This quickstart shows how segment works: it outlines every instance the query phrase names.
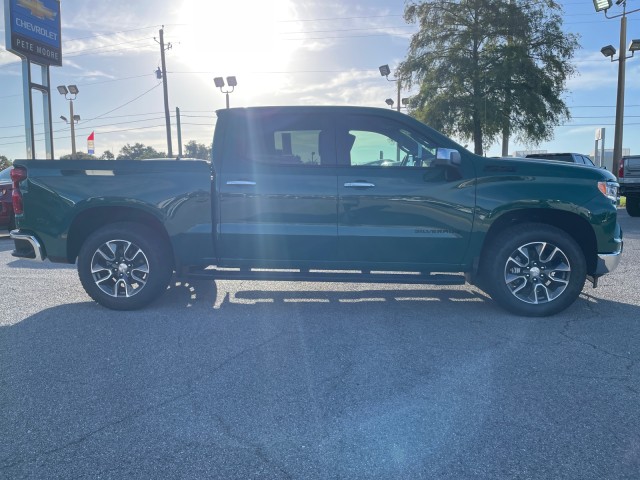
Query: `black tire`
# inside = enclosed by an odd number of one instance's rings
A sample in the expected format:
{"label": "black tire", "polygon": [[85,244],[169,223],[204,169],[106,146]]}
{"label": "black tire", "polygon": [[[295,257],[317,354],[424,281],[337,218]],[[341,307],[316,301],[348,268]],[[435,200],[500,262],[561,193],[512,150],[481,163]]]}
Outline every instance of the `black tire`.
{"label": "black tire", "polygon": [[626,210],[629,216],[636,217],[640,216],[640,196],[626,196]]}
{"label": "black tire", "polygon": [[536,223],[527,223],[514,226],[500,233],[485,250],[481,275],[487,291],[500,306],[514,313],[525,316],[540,317],[557,314],[573,304],[582,290],[586,279],[586,262],[582,249],[570,235],[558,228],[549,225]]}
{"label": "black tire", "polygon": [[160,296],[167,288],[173,272],[173,260],[170,246],[158,234],[148,227],[130,222],[119,222],[102,227],[89,236],[83,244],[78,255],[77,267],[80,280],[86,292],[98,303],[113,310],[135,310],[145,306]]}

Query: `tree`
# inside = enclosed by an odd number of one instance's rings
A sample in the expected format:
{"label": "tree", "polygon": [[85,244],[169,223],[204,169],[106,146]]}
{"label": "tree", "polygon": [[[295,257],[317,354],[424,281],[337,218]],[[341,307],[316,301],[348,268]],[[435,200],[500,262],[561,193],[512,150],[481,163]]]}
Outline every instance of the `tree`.
{"label": "tree", "polygon": [[103,154],[98,158],[101,160],[114,160],[115,158],[114,154],[109,150],[107,150],[103,152]]}
{"label": "tree", "polygon": [[211,158],[211,147],[203,144],[198,144],[196,141],[192,140],[185,145],[185,157],[190,158],[194,158],[208,160]]}
{"label": "tree", "polygon": [[166,157],[166,153],[157,151],[152,147],[139,143],[136,143],[133,145],[128,144],[122,147],[117,157],[117,160],[130,160],[141,159],[158,158],[162,158]]}
{"label": "tree", "polygon": [[87,153],[81,152],[76,152],[76,154],[68,154],[60,157],[60,160],[95,160],[96,158],[95,156]]}
{"label": "tree", "polygon": [[421,30],[412,37],[407,57],[401,64],[398,74],[406,85],[419,84],[419,93],[411,99],[410,107],[413,115],[447,134],[473,141],[475,153],[482,154],[501,132],[514,133],[526,142],[535,143],[551,138],[554,126],[569,117],[569,112],[561,97],[568,78],[575,72],[570,61],[578,44],[575,35],[562,33],[561,7],[552,0],[539,0],[533,3],[522,0],[439,0],[407,4],[404,18],[410,23],[418,22]]}
{"label": "tree", "polygon": [[523,142],[535,144],[553,138],[555,126],[571,117],[568,108],[562,99],[567,80],[576,73],[571,61],[578,46],[577,36],[562,32],[562,8],[552,0],[535,2],[515,1],[511,0],[506,6],[506,15],[511,21],[507,24],[506,39],[495,44],[495,55],[503,60],[494,64],[496,91],[502,94],[496,100],[502,122],[503,152],[507,156],[510,133],[514,132]]}
{"label": "tree", "polygon": [[13,162],[3,155],[0,155],[0,170],[2,170],[11,166]]}

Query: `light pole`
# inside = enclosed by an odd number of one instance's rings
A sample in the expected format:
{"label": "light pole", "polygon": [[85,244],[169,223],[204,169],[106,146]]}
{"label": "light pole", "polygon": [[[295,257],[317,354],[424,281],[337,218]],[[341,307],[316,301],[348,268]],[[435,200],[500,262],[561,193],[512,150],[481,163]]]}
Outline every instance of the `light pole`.
{"label": "light pole", "polygon": [[[401,107],[399,108],[395,108],[399,111],[403,108],[407,109],[409,104],[409,98],[405,97],[401,98]],[[395,107],[394,106],[395,102],[392,98],[386,98],[385,103],[391,108]]]}
{"label": "light pole", "polygon": [[63,95],[69,102],[70,108],[70,117],[68,121],[64,116],[59,117],[71,125],[71,136],[72,154],[75,158],[76,152],[75,129],[75,124],[80,120],[80,116],[74,115],[73,102],[76,98],[79,91],[78,87],[75,85],[69,85],[67,86],[61,85],[56,88],[62,96]]}
{"label": "light pole", "polygon": [[609,16],[607,12],[612,5],[612,0],[593,0],[596,12],[604,11],[606,18],[611,19],[621,17],[619,54],[617,59],[612,58],[616,53],[616,49],[611,45],[606,46],[601,49],[601,53],[612,61],[618,61],[618,75],[616,105],[616,116],[614,136],[614,142],[613,161],[612,168],[614,175],[618,175],[622,154],[624,111],[625,69],[626,59],[632,57],[635,51],[640,50],[640,40],[633,40],[629,46],[630,56],[626,56],[625,50],[626,44],[626,34],[627,20],[626,15],[640,10],[636,9],[628,12],[626,10],[626,0],[616,0],[616,5],[623,5],[623,12],[617,15]]}
{"label": "light pole", "polygon": [[237,85],[237,80],[235,76],[226,77],[227,81],[227,85],[232,89],[228,89],[224,90],[225,84],[223,77],[214,77],[214,83],[216,87],[220,88],[221,92],[226,94],[226,108],[228,109],[230,108],[229,99],[229,93],[232,93]]}
{"label": "light pole", "polygon": [[389,81],[397,83],[397,99],[396,108],[398,112],[400,112],[401,104],[401,97],[400,99],[401,91],[401,79],[399,78],[390,79],[389,76],[391,72],[389,66],[386,64],[379,67],[380,74],[385,77]]}

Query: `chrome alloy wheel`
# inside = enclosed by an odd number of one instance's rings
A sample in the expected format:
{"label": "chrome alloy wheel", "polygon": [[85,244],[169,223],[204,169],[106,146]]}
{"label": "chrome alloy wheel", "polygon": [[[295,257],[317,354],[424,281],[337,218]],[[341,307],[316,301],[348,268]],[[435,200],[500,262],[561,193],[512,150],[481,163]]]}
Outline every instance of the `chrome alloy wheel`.
{"label": "chrome alloy wheel", "polygon": [[511,253],[505,265],[504,279],[509,290],[518,300],[531,304],[538,304],[550,302],[559,297],[568,286],[571,273],[571,266],[567,256],[561,249],[551,243],[543,242],[532,242],[521,246]]}
{"label": "chrome alloy wheel", "polygon": [[91,262],[91,272],[94,282],[103,292],[112,297],[131,297],[137,294],[143,289],[147,282],[149,274],[149,262],[143,251],[130,241],[122,240],[110,240],[101,245],[94,253]]}

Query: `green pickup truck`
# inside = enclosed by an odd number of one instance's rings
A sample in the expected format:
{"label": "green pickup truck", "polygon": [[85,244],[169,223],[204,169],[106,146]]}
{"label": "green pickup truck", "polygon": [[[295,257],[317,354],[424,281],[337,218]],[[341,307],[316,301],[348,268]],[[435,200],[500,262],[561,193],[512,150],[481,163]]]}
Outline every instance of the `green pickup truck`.
{"label": "green pickup truck", "polygon": [[14,208],[18,229],[11,232],[17,257],[76,264],[82,285],[94,300],[111,309],[126,310],[141,308],[164,293],[173,275],[196,275],[219,279],[248,279],[429,284],[476,284],[507,310],[523,316],[546,316],[560,312],[575,301],[588,278],[596,287],[598,277],[616,268],[624,245],[616,211],[617,179],[605,170],[541,160],[491,159],[477,156],[413,118],[391,110],[355,107],[263,107],[219,110],[211,162],[180,159],[136,161],[16,161],[12,172]]}

